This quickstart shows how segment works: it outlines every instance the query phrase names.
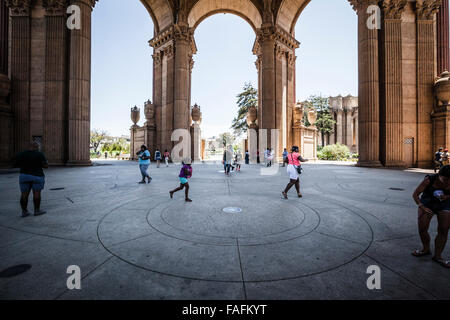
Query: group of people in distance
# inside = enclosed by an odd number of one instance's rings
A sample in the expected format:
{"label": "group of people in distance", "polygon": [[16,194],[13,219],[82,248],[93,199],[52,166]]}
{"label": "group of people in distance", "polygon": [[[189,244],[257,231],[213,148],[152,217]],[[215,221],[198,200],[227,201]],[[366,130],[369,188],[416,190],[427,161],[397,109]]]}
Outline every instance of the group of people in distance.
{"label": "group of people in distance", "polygon": [[434,170],[436,174],[437,170],[441,168],[446,165],[450,165],[450,157],[449,150],[441,147],[435,154],[434,159],[434,165],[435,163]]}
{"label": "group of people in distance", "polygon": [[[432,217],[437,216],[438,224],[438,231],[435,239],[434,254],[431,259],[444,267],[450,268],[450,261],[443,259],[442,254],[447,242],[450,225],[450,165],[442,163],[438,173],[427,175],[413,193],[413,198],[418,207],[418,229],[423,249],[413,250],[412,255],[416,257],[423,257],[431,255],[431,239],[428,231]],[[30,192],[33,191],[34,217],[47,213],[40,208],[41,200],[41,192],[44,188],[45,182],[44,168],[48,168],[48,163],[46,157],[40,150],[40,145],[36,142],[32,142],[27,150],[20,153],[16,156],[16,167],[20,167],[19,183],[21,194],[20,200],[21,212],[21,217],[26,217],[30,215],[28,208],[28,200]],[[301,162],[308,161],[300,155],[298,146],[293,146],[289,154],[285,148],[283,155],[283,163],[287,165],[287,171],[290,181],[282,192],[283,199],[288,199],[287,194],[290,189],[295,186],[298,198],[302,197],[300,190],[300,175],[302,171]],[[190,158],[183,161],[178,178],[181,185],[169,192],[170,198],[178,191],[185,189],[185,202],[193,201],[189,197],[189,184],[188,179],[192,177],[193,171]],[[152,179],[147,172],[150,161],[150,152],[144,144],[138,154],[140,171],[142,176],[140,183],[146,183],[145,179],[150,183]],[[167,149],[163,155],[156,149],[155,154],[155,161],[160,161],[162,155],[168,167],[170,155]],[[229,166],[229,159],[224,159],[224,165]],[[249,155],[247,150],[245,157],[247,162]],[[438,152],[447,152],[445,149]]]}

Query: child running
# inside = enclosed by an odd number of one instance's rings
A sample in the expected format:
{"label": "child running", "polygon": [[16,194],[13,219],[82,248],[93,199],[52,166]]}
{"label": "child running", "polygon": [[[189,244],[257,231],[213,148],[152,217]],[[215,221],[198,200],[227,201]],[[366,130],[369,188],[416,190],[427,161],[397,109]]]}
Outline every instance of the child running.
{"label": "child running", "polygon": [[188,202],[192,202],[192,201],[188,196],[189,190],[189,186],[188,179],[191,178],[193,169],[192,170],[191,164],[191,160],[190,158],[186,158],[182,163],[183,165],[180,171],[179,178],[180,182],[180,186],[177,188],[169,192],[170,196],[170,198],[173,198],[173,194],[178,191],[182,190],[184,187],[185,191],[185,201]]}

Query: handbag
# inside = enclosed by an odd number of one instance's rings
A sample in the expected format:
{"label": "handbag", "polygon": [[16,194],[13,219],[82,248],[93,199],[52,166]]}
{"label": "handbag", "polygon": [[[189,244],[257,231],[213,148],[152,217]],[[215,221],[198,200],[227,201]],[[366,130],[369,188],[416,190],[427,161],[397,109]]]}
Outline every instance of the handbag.
{"label": "handbag", "polygon": [[[299,175],[302,174],[303,169],[300,164],[300,166],[295,166],[294,164],[294,168],[298,171],[297,172]],[[292,163],[294,163],[293,159],[293,155],[291,154]]]}

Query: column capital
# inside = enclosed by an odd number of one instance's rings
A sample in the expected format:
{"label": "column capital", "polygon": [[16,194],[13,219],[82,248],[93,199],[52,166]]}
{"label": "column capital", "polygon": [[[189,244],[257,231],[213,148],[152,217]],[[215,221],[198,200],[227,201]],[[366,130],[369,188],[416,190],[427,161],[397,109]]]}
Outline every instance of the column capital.
{"label": "column capital", "polygon": [[35,2],[35,0],[5,0],[6,6],[10,8],[11,15],[14,16],[29,16],[30,14],[30,9],[34,6]]}
{"label": "column capital", "polygon": [[53,15],[57,16],[66,15],[67,1],[63,0],[43,0],[43,4],[42,2],[43,7],[46,11],[46,15]]}
{"label": "column capital", "polygon": [[406,5],[408,1],[406,0],[385,0],[382,2],[382,6],[385,14],[385,19],[393,19],[400,20],[405,9]]}
{"label": "column capital", "polygon": [[[69,0],[70,2],[70,4],[75,4],[80,2],[85,4],[91,7],[92,10],[94,8],[97,1],[100,1],[98,0]],[[52,2],[54,2],[54,0],[49,0]],[[62,0],[62,2],[67,2],[63,0]]]}
{"label": "column capital", "polygon": [[186,25],[175,24],[163,31],[158,34],[152,39],[148,42],[150,46],[157,50],[165,45],[170,42],[174,43],[181,42],[188,42],[190,47],[191,54],[195,54],[197,52],[197,48],[195,42],[193,34],[193,30]]}
{"label": "column capital", "polygon": [[417,19],[420,20],[433,20],[434,16],[439,10],[442,3],[442,0],[416,0],[416,11]]}
{"label": "column capital", "polygon": [[287,50],[291,50],[293,51],[300,46],[300,42],[296,40],[293,36],[279,27],[273,26],[266,26],[261,28],[257,29],[256,34],[256,39],[253,51],[254,54],[257,54],[259,47],[260,49],[261,43],[268,41],[273,41],[281,45],[285,46]]}
{"label": "column capital", "polygon": [[368,6],[373,5],[378,5],[379,1],[380,0],[348,0],[350,4],[357,13],[364,11]]}

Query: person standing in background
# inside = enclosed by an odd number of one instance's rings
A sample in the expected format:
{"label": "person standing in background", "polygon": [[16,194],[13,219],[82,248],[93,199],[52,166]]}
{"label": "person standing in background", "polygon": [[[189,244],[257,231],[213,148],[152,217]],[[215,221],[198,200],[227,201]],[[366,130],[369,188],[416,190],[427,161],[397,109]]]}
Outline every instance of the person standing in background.
{"label": "person standing in background", "polygon": [[161,153],[158,148],[156,148],[154,158],[155,156],[155,159],[157,163],[157,168],[161,167],[160,166],[160,162],[162,157],[161,158]]}
{"label": "person standing in background", "polygon": [[164,156],[166,167],[169,167],[169,164],[170,154],[167,149],[165,149]]}
{"label": "person standing in background", "polygon": [[142,177],[142,180],[138,183],[142,184],[146,184],[145,178],[149,179],[148,180],[148,183],[150,183],[152,179],[148,173],[147,172],[148,168],[150,164],[150,152],[145,145],[141,145],[141,150],[137,153],[139,161],[139,166]]}
{"label": "person standing in background", "polygon": [[19,182],[21,193],[20,203],[22,211],[21,217],[26,217],[31,214],[27,210],[29,194],[32,189],[33,192],[34,216],[38,216],[46,213],[47,212],[40,209],[41,199],[41,192],[44,188],[45,182],[45,177],[43,168],[48,168],[48,163],[44,154],[38,150],[41,148],[37,142],[31,142],[29,149],[20,153],[16,157],[16,162],[15,166],[20,168]]}

